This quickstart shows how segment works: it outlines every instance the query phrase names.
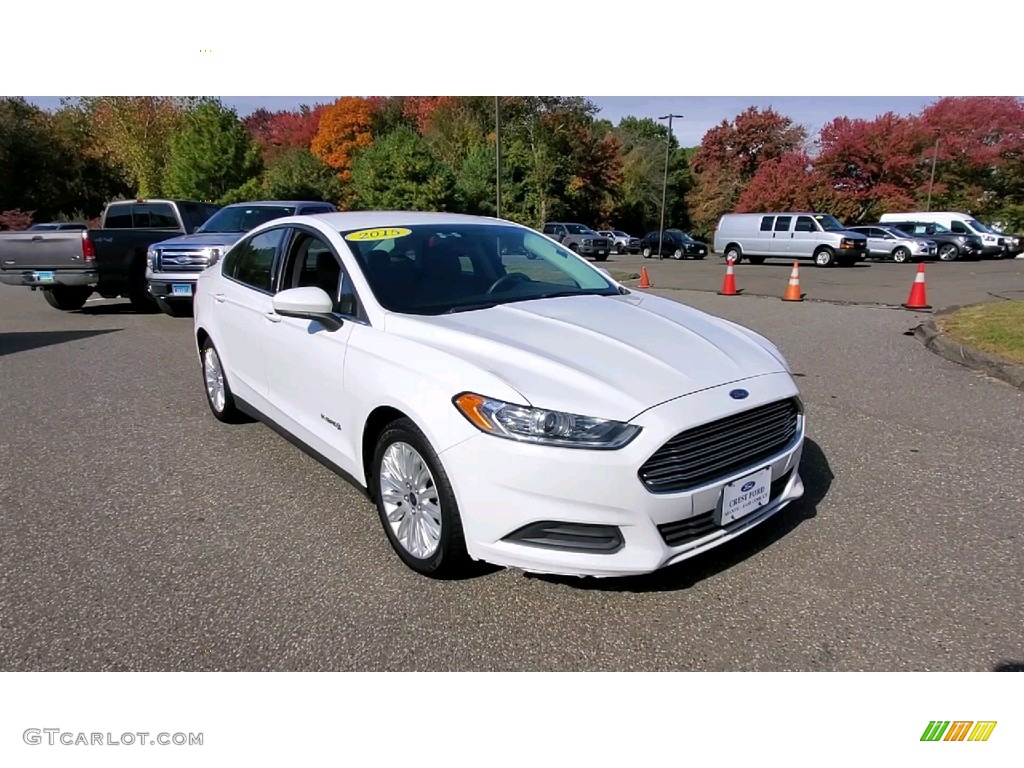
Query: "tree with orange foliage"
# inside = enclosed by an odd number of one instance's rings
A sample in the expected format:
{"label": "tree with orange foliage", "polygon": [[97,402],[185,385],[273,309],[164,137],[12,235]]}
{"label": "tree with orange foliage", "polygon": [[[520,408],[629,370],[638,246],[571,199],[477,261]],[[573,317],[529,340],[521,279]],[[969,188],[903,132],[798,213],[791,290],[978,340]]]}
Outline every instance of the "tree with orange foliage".
{"label": "tree with orange foliage", "polygon": [[351,179],[351,166],[355,153],[360,149],[368,147],[373,143],[372,127],[375,114],[373,106],[369,100],[359,97],[342,97],[332,104],[324,108],[320,118],[319,125],[310,147],[312,153],[336,171],[341,179],[346,182]]}

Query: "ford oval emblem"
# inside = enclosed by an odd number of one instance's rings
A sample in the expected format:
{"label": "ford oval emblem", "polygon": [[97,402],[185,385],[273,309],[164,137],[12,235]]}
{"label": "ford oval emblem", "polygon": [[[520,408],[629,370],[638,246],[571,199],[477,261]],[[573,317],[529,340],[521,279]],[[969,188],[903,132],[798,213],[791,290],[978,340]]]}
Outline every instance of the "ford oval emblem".
{"label": "ford oval emblem", "polygon": [[756,485],[756,481],[749,481],[741,487],[741,492],[746,492],[751,490]]}
{"label": "ford oval emblem", "polygon": [[739,400],[746,399],[749,395],[749,391],[742,389],[735,389],[729,392],[729,396],[734,399]]}

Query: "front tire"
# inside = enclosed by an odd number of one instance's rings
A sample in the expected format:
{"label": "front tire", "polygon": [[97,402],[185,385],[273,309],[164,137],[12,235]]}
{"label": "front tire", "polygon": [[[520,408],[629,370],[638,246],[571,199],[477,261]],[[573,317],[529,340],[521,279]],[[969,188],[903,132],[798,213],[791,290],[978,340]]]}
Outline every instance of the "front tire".
{"label": "front tire", "polygon": [[237,407],[232,394],[218,353],[211,340],[207,337],[202,346],[202,366],[204,381],[204,389],[209,407],[215,418],[224,423],[234,424],[248,421]]}
{"label": "front tire", "polygon": [[940,261],[949,262],[956,261],[959,257],[959,250],[955,245],[948,243],[941,245],[938,251],[938,257]]}
{"label": "front tire", "polygon": [[911,261],[911,253],[906,247],[899,247],[894,250],[892,255],[894,262],[902,264]]}
{"label": "front tire", "polygon": [[814,262],[816,266],[826,268],[836,266],[836,259],[835,254],[830,247],[824,247],[815,252],[814,257]]}
{"label": "front tire", "polygon": [[156,302],[160,310],[165,314],[169,316],[178,318],[189,317],[193,316],[193,307],[191,302],[187,301],[168,301],[157,297]]}
{"label": "front tire", "polygon": [[400,559],[413,571],[432,578],[450,578],[466,573],[472,562],[467,553],[461,520],[453,489],[441,463],[425,436],[411,420],[404,418],[390,424],[379,437],[374,454],[372,480],[378,514],[389,542]]}
{"label": "front tire", "polygon": [[44,298],[50,306],[63,311],[74,311],[82,308],[92,293],[92,288],[73,286],[54,286],[43,289]]}
{"label": "front tire", "polygon": [[683,260],[685,255],[682,249],[676,249],[672,255],[673,260]]}

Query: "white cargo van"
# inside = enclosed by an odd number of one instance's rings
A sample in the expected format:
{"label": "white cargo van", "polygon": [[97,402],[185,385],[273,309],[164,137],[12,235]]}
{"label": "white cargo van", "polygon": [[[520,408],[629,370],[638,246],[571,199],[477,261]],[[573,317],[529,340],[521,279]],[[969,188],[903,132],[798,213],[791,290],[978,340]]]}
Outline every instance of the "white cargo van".
{"label": "white cargo van", "polygon": [[955,234],[970,235],[976,235],[981,238],[983,247],[981,255],[999,259],[1006,255],[1007,245],[1005,237],[993,232],[986,226],[969,215],[961,212],[920,212],[888,213],[881,216],[880,223],[897,222],[938,223],[949,229]]}
{"label": "white cargo van", "polygon": [[744,258],[753,264],[762,264],[766,258],[780,258],[788,260],[812,259],[816,266],[829,267],[837,265],[848,266],[866,258],[868,254],[867,238],[862,234],[849,231],[834,217],[828,214],[805,212],[785,212],[781,213],[734,213],[722,215],[714,234],[714,250],[739,263]]}

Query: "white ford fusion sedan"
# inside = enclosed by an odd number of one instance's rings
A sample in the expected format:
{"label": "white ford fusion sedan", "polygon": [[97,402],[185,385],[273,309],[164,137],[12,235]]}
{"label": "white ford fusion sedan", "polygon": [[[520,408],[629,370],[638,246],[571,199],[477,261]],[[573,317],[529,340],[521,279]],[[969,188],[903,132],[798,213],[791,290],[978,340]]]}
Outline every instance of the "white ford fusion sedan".
{"label": "white ford fusion sedan", "polygon": [[449,214],[377,212],[310,215],[274,220],[251,231],[198,279],[193,326],[209,407],[225,423],[252,416],[269,424],[364,490],[376,506],[386,535],[398,556],[419,574],[450,577],[476,560],[540,573],[609,576],[649,573],[741,535],[804,493],[798,469],[806,427],[798,389],[780,352],[766,339],[742,327],[663,298],[626,288],[566,248],[529,228],[497,219]]}

